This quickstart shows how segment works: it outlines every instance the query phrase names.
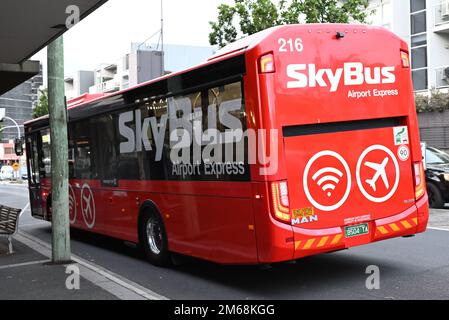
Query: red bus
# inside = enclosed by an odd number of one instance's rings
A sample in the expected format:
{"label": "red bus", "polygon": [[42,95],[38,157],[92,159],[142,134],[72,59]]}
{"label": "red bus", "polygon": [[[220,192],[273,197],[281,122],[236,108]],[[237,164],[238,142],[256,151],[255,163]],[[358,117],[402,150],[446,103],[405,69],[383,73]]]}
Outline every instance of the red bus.
{"label": "red bus", "polygon": [[[329,24],[325,25],[294,25],[275,27],[236,42],[222,49],[205,63],[185,71],[174,73],[126,90],[90,100],[77,99],[68,108],[70,195],[70,222],[73,227],[141,244],[151,263],[163,265],[169,262],[170,253],[177,253],[226,264],[254,264],[287,261],[321,253],[335,251],[391,238],[414,235],[426,231],[428,219],[428,205],[407,43],[385,29],[359,25]],[[51,179],[50,133],[48,116],[25,124],[32,214],[37,218],[51,220]]]}

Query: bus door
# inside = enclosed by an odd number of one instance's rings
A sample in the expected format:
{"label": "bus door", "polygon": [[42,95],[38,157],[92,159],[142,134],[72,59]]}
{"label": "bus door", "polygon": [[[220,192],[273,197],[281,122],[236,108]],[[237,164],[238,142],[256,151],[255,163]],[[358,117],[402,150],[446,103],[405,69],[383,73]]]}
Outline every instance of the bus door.
{"label": "bus door", "polygon": [[39,218],[44,218],[44,213],[42,207],[42,196],[40,183],[39,168],[39,149],[40,151],[39,140],[40,136],[35,133],[26,137],[26,146],[28,155],[27,159],[28,159],[27,163],[28,173],[30,201],[32,216]]}

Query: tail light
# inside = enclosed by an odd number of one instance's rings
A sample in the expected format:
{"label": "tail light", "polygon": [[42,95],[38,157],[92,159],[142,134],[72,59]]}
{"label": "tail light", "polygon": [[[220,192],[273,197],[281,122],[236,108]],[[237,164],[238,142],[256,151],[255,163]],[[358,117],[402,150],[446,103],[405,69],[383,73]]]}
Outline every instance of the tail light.
{"label": "tail light", "polygon": [[415,186],[415,196],[416,200],[418,200],[422,197],[424,196],[426,190],[425,189],[425,176],[423,164],[422,162],[415,162],[414,165]]}
{"label": "tail light", "polygon": [[275,182],[271,183],[272,203],[272,208],[274,217],[279,221],[287,223],[291,223],[291,217],[289,203],[288,190],[288,186],[286,181],[279,182]]}
{"label": "tail light", "polygon": [[274,55],[271,53],[270,53],[263,55],[259,60],[259,72],[264,74],[267,73],[273,73],[276,71],[274,59]]}
{"label": "tail light", "polygon": [[410,68],[410,58],[408,53],[404,51],[401,50],[401,55],[402,67],[405,68]]}

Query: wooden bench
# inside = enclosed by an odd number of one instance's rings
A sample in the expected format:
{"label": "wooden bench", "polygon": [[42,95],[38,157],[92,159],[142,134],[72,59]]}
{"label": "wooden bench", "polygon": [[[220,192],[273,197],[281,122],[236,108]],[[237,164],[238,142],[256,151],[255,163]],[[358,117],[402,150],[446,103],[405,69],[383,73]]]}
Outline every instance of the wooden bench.
{"label": "wooden bench", "polygon": [[22,211],[20,209],[12,208],[5,206],[0,205],[0,237],[6,237],[8,241],[8,253],[11,254],[13,253],[12,236],[18,232],[19,218]]}

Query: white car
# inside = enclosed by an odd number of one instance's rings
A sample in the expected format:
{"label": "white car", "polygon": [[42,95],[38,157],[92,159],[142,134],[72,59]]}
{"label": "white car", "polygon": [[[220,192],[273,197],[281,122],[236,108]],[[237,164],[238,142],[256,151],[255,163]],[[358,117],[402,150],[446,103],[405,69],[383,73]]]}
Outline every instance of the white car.
{"label": "white car", "polygon": [[0,171],[0,180],[6,180],[13,179],[14,175],[14,170],[12,166],[2,166],[1,170]]}

